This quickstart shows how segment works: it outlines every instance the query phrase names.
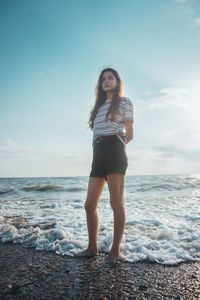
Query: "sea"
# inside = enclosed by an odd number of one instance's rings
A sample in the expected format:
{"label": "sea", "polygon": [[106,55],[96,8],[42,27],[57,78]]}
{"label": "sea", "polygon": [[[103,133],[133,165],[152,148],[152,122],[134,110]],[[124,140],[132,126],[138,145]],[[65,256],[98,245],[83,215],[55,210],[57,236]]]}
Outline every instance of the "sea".
{"label": "sea", "polygon": [[[124,197],[125,201],[126,221],[125,229],[121,245],[121,252],[128,262],[135,262],[147,260],[163,264],[173,265],[181,262],[200,261],[200,174],[194,175],[171,175],[125,176]],[[86,218],[84,207],[89,179],[88,175],[75,177],[52,177],[0,178],[0,242],[21,244],[25,247],[32,247],[38,250],[53,251],[60,255],[66,255],[73,256],[88,246],[88,236]],[[110,251],[113,238],[113,212],[110,206],[108,186],[106,182],[100,198],[97,211],[99,219],[98,234],[98,247],[100,254],[104,255]]]}

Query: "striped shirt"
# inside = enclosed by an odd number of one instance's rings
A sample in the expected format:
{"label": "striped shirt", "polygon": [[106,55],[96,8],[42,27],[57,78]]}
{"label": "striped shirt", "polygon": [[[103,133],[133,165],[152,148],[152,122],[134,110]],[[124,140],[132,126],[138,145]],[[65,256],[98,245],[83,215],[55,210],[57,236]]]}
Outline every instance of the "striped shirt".
{"label": "striped shirt", "polygon": [[119,113],[115,116],[115,120],[113,121],[108,120],[108,121],[105,120],[107,112],[111,104],[111,100],[106,100],[101,106],[98,111],[94,121],[93,128],[93,138],[92,143],[93,145],[97,137],[104,135],[106,136],[111,135],[117,135],[121,142],[125,145],[126,138],[126,134],[124,130],[124,126],[126,122],[126,121],[130,120],[134,123],[134,108],[132,103],[130,99],[126,97],[122,97],[120,101],[119,108]]}

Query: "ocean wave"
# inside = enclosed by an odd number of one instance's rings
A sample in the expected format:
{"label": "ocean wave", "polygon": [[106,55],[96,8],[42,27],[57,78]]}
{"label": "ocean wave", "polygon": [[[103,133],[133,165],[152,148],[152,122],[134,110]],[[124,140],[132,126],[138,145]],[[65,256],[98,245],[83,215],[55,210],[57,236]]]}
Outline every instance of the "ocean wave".
{"label": "ocean wave", "polygon": [[187,180],[183,180],[178,182],[174,181],[167,183],[162,182],[160,183],[155,184],[149,183],[142,183],[136,186],[135,187],[136,191],[141,192],[143,192],[155,190],[172,190],[170,191],[176,190],[191,189],[195,189],[200,187],[200,180],[195,180],[191,182],[192,181]]}
{"label": "ocean wave", "polygon": [[16,190],[12,189],[3,189],[1,190],[0,191],[0,195],[11,193],[12,193]]}
{"label": "ocean wave", "polygon": [[69,188],[65,189],[65,191],[72,192],[86,191],[85,190],[84,188],[75,187],[73,188]]}
{"label": "ocean wave", "polygon": [[43,191],[52,190],[56,190],[63,189],[63,187],[62,186],[58,186],[51,184],[43,186],[41,186],[39,185],[27,187],[23,188],[23,190],[28,191]]}
{"label": "ocean wave", "polygon": [[[129,235],[129,238],[122,242],[121,249],[127,261],[132,262],[140,261],[148,259],[153,262],[164,264],[173,265],[181,262],[194,261],[200,261],[200,253],[199,240],[197,234],[190,234],[186,231],[180,236],[171,228],[159,226],[156,226],[154,231],[145,231],[143,235],[138,234],[133,236]],[[56,222],[47,221],[30,224],[32,223],[30,221],[28,225],[26,220],[21,219],[19,223],[14,220],[10,224],[6,222],[0,226],[0,242],[8,242],[19,243],[27,247],[33,247],[37,250],[55,251],[57,254],[62,255],[66,254],[73,256],[78,251],[85,248],[86,242],[82,235],[83,241],[76,235],[72,234],[71,228],[60,226],[56,227]],[[113,237],[111,233],[109,234],[101,230],[101,234],[98,246],[99,252],[104,253],[108,253],[111,246]],[[78,228],[82,225],[76,224]]]}
{"label": "ocean wave", "polygon": [[21,190],[28,191],[40,191],[38,192],[52,191],[73,192],[80,192],[85,191],[85,188],[80,187],[76,187],[64,188],[63,186],[59,186],[51,184],[43,186],[38,185],[26,187],[25,187]]}

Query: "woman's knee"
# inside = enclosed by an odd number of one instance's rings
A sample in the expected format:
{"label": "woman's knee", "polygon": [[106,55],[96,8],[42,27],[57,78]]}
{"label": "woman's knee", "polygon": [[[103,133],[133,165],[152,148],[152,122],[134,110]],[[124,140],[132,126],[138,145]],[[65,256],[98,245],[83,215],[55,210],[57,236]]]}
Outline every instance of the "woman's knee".
{"label": "woman's knee", "polygon": [[111,207],[113,210],[113,211],[117,211],[125,209],[124,208],[124,199],[122,198],[116,199],[117,198],[113,199],[110,199],[110,203]]}
{"label": "woman's knee", "polygon": [[93,203],[89,202],[86,201],[84,206],[86,211],[87,212],[92,213],[96,211],[96,207]]}

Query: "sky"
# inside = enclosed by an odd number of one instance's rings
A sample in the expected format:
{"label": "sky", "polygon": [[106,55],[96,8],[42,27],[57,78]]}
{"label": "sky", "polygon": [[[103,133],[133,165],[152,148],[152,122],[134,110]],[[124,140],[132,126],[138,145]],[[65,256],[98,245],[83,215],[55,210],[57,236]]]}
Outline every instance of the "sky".
{"label": "sky", "polygon": [[113,67],[118,71],[123,83],[123,95],[132,101],[134,108],[134,139],[126,145],[128,160],[127,175],[182,174],[200,174],[200,168],[200,48],[200,0],[100,0],[0,0],[0,120],[0,177],[89,176],[92,160],[92,132],[88,126],[89,115],[95,101],[95,88],[102,68]]}

